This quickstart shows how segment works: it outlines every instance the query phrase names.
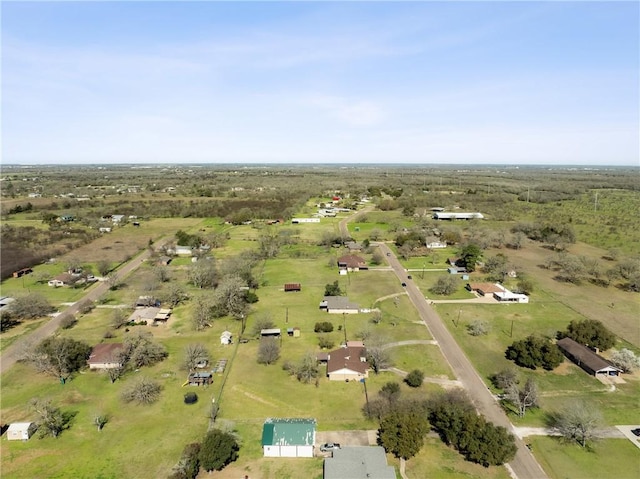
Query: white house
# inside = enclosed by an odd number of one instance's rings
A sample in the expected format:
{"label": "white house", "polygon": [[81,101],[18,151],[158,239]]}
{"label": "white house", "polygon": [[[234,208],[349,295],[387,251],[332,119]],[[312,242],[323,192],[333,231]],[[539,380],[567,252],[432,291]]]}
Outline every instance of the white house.
{"label": "white house", "polygon": [[178,255],[191,255],[192,253],[192,248],[189,246],[183,246],[177,245],[175,248],[175,254]]}
{"label": "white house", "polygon": [[526,294],[514,293],[510,291],[506,290],[502,292],[494,292],[493,295],[496,300],[501,302],[529,303],[529,298]]}
{"label": "white house", "polygon": [[432,217],[437,220],[460,220],[483,219],[484,217],[482,213],[476,212],[461,212],[457,213],[449,212],[435,212]]}
{"label": "white house", "polygon": [[111,227],[100,227],[99,230],[100,233],[110,233],[112,231]]}
{"label": "white house", "polygon": [[35,423],[29,422],[22,422],[18,423],[12,423],[9,427],[7,431],[7,440],[28,440],[37,428]]}
{"label": "white house", "polygon": [[426,247],[430,249],[440,249],[448,247],[446,246],[448,245],[444,242],[429,242],[431,243],[426,243]]}

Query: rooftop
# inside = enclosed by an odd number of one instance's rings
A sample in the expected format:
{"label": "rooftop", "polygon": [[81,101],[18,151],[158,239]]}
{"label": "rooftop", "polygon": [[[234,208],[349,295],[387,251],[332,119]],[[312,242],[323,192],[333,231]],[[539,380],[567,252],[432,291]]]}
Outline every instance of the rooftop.
{"label": "rooftop", "polygon": [[385,451],[381,446],[368,447],[345,447],[333,451],[333,457],[326,458],[324,462],[324,479],[396,479],[395,468],[387,464]]}
{"label": "rooftop", "polygon": [[316,420],[311,418],[268,418],[263,425],[262,446],[271,445],[303,445],[308,446],[314,444],[315,436]]}

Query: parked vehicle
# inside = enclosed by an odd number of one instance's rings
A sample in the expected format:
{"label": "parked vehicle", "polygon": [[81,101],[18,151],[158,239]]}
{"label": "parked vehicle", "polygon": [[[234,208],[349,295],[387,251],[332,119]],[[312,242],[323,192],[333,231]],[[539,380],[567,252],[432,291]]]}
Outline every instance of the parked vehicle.
{"label": "parked vehicle", "polygon": [[632,434],[634,434],[636,436],[640,437],[640,428],[636,428],[631,430]]}
{"label": "parked vehicle", "polygon": [[339,443],[326,443],[320,446],[320,450],[323,452],[332,451],[330,450],[340,449],[341,447]]}

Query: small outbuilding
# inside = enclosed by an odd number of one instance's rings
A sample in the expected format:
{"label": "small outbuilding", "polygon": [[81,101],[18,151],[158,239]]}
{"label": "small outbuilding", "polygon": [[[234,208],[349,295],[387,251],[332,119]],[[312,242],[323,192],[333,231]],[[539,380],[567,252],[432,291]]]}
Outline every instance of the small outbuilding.
{"label": "small outbuilding", "polygon": [[28,440],[33,434],[37,428],[36,424],[32,422],[22,422],[18,423],[12,423],[7,430],[7,440]]}
{"label": "small outbuilding", "polygon": [[14,271],[12,275],[13,275],[14,278],[18,278],[31,273],[33,272],[32,268],[24,268],[17,271]]}
{"label": "small outbuilding", "polygon": [[309,458],[313,457],[313,449],[315,441],[316,431],[316,423],[315,419],[309,418],[285,418],[281,419],[273,418],[268,418],[263,425],[262,441],[263,453],[264,457],[305,457]]}
{"label": "small outbuilding", "polygon": [[297,292],[301,291],[301,284],[299,283],[288,283],[284,285],[284,291],[287,292]]}
{"label": "small outbuilding", "polygon": [[232,344],[232,333],[226,330],[221,333],[220,339],[220,343],[223,345],[227,345]]}
{"label": "small outbuilding", "polygon": [[261,332],[261,337],[280,337],[281,335],[281,329],[279,328],[271,328],[267,329],[262,329]]}
{"label": "small outbuilding", "polygon": [[189,374],[188,380],[188,384],[192,386],[206,386],[212,384],[213,380],[213,374],[210,372],[193,372]]}

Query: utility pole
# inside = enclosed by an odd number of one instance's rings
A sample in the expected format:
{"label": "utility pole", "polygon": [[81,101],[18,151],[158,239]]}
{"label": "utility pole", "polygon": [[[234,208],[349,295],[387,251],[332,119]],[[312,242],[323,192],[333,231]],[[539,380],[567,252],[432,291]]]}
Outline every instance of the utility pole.
{"label": "utility pole", "polygon": [[288,324],[288,308],[287,306],[286,311],[285,323]]}
{"label": "utility pole", "polygon": [[363,378],[361,380],[362,384],[363,382],[365,395],[367,411],[367,415],[370,415],[369,403],[367,389],[366,384],[366,380],[367,379]]}
{"label": "utility pole", "polygon": [[346,323],[345,314],[344,312],[342,313],[343,317],[343,326],[344,336],[345,346],[347,343],[347,336]]}
{"label": "utility pole", "polygon": [[514,320],[511,321],[511,326],[510,337],[512,338],[513,336],[513,332]]}
{"label": "utility pole", "polygon": [[527,203],[529,203],[530,197],[530,187],[528,187],[527,194]]}

